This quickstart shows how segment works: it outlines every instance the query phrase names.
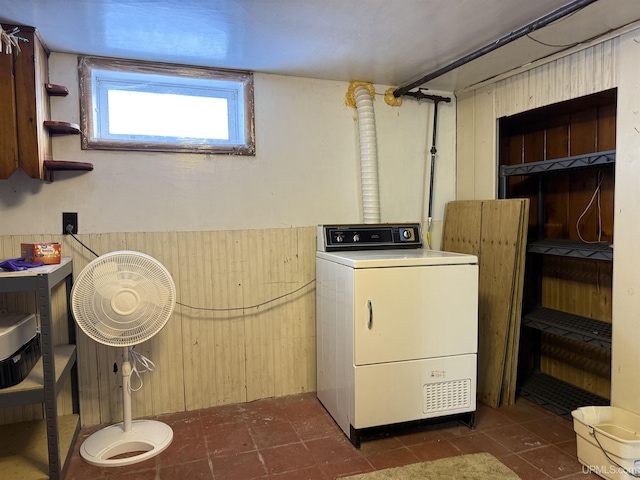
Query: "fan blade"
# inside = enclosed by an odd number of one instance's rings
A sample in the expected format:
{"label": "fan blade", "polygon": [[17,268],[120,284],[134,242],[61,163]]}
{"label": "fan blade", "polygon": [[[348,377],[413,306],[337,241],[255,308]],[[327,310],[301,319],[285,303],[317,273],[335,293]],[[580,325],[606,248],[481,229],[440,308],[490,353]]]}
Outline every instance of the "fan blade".
{"label": "fan blade", "polygon": [[98,294],[105,298],[111,298],[118,289],[117,285],[118,281],[118,265],[114,262],[106,262],[99,264],[97,264],[92,272],[93,285]]}

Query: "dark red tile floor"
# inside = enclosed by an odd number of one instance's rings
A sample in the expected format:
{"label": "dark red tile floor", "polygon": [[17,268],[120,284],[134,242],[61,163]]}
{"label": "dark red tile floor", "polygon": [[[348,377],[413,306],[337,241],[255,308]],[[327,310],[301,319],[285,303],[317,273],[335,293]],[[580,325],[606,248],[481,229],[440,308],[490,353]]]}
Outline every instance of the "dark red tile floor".
{"label": "dark red tile floor", "polygon": [[158,418],[173,428],[174,440],[167,450],[147,461],[126,467],[102,468],[89,465],[79,456],[79,445],[95,428],[81,430],[66,475],[67,480],[117,479],[138,480],[232,479],[327,480],[360,473],[469,453],[489,452],[518,474],[524,480],[562,479],[596,480],[597,476],[585,473],[576,458],[576,439],[571,422],[520,398],[514,406],[493,409],[480,404],[477,411],[476,428],[472,430],[461,424],[450,424],[414,432],[399,432],[385,437],[363,441],[359,450],[353,447],[318,401],[314,392],[241,404],[216,407],[193,412],[165,415]]}

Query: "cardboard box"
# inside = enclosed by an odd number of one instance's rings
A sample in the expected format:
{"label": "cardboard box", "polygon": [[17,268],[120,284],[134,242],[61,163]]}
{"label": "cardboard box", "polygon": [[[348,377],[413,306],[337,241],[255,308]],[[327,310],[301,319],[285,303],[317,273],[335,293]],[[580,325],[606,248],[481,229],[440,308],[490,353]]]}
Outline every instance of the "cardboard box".
{"label": "cardboard box", "polygon": [[27,262],[35,263],[42,262],[47,265],[52,264],[59,264],[61,259],[61,244],[57,243],[21,243],[21,256]]}

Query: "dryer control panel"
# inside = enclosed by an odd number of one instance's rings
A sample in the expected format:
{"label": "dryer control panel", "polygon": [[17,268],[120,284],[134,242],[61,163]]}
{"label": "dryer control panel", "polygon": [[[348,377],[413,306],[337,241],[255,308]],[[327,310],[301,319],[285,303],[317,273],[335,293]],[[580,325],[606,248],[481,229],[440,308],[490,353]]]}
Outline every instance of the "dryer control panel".
{"label": "dryer control panel", "polygon": [[318,250],[323,251],[365,250],[409,248],[423,248],[420,224],[373,224],[351,225],[322,225],[318,227]]}

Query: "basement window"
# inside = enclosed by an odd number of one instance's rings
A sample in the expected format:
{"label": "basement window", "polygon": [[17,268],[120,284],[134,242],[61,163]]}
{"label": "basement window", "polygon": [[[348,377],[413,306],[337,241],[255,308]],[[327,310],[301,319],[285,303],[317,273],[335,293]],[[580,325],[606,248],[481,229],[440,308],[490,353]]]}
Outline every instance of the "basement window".
{"label": "basement window", "polygon": [[200,67],[191,67],[89,57],[81,57],[79,61],[80,79],[82,149],[132,150],[249,155],[255,155],[253,97],[253,75],[248,72],[226,71]]}

